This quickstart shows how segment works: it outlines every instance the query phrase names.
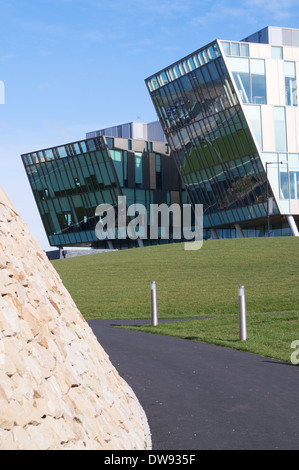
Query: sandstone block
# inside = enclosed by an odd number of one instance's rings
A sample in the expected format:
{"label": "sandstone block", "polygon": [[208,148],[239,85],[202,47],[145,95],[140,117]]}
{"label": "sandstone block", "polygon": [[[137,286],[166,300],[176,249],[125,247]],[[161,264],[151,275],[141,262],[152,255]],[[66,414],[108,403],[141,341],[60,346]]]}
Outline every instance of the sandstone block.
{"label": "sandstone block", "polygon": [[121,378],[79,311],[54,268],[7,196],[0,187],[0,402],[0,450],[68,450],[145,449],[147,441],[143,411],[126,383]]}

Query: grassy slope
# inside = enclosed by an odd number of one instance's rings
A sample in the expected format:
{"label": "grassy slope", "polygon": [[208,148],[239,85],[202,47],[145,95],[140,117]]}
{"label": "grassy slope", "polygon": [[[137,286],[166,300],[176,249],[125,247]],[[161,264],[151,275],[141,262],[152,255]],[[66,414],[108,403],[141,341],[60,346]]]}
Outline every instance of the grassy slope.
{"label": "grassy slope", "polygon": [[285,238],[221,240],[204,242],[203,248],[198,251],[184,251],[184,244],[168,245],[103,254],[57,261],[53,263],[77,305],[86,319],[117,319],[150,318],[150,281],[157,281],[158,309],[159,318],[194,318],[238,314],[238,285],[246,285],[247,305],[248,313],[299,311],[298,269],[299,265],[299,240],[292,237]]}

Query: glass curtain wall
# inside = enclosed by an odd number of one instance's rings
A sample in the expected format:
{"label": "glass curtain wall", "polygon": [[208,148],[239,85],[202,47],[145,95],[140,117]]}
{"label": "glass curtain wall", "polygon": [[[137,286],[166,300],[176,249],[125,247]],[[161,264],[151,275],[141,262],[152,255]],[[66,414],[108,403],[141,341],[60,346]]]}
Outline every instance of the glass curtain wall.
{"label": "glass curtain wall", "polygon": [[52,246],[60,246],[96,242],[95,229],[97,221],[95,215],[96,207],[100,204],[105,203],[113,205],[117,205],[117,197],[120,192],[116,176],[108,154],[106,146],[101,137],[25,155],[22,158],[49,241]]}
{"label": "glass curtain wall", "polygon": [[[95,227],[99,219],[95,214],[97,206],[104,203],[113,205],[117,209],[119,195],[126,196],[127,206],[138,203],[146,206],[148,217],[148,227],[150,223],[150,204],[164,204],[171,205],[173,192],[176,196],[176,201],[180,200],[182,193],[181,184],[175,164],[169,155],[153,152],[153,143],[144,142],[146,151],[140,152],[129,151],[115,147],[115,139],[108,137],[100,137],[51,149],[28,154],[22,156],[25,167],[49,241],[51,246],[71,246],[78,245],[106,247],[106,242],[100,242],[95,236]],[[116,209],[116,239],[112,241],[115,248],[127,248],[131,246],[136,246],[137,242],[128,238],[118,240],[118,222]],[[161,243],[161,231],[158,231],[159,238],[154,240],[144,239],[144,245]],[[173,229],[170,225],[170,242],[173,237]],[[150,172],[150,165],[154,171]],[[162,242],[167,243],[167,239]]]}
{"label": "glass curtain wall", "polygon": [[[171,145],[174,158],[183,180],[192,204],[204,204],[204,226],[211,227],[234,223],[266,216],[266,175],[227,70],[216,43],[212,49],[217,51],[213,59],[175,80],[160,86],[151,92],[151,96],[166,135]],[[243,61],[237,72],[240,76],[239,84],[249,102],[262,102],[266,99],[264,81],[264,61],[253,61],[237,58],[236,61]]]}

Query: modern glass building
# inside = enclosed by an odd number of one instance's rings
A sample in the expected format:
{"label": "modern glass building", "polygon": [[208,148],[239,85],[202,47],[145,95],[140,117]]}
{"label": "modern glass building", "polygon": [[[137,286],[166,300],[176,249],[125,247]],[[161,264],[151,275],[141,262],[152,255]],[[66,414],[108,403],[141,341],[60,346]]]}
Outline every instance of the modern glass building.
{"label": "modern glass building", "polygon": [[298,235],[299,205],[299,113],[297,83],[299,72],[299,30],[272,27],[268,27],[241,41],[216,40],[146,79],[148,89],[191,204],[204,204],[205,238],[280,235]]}
{"label": "modern glass building", "polygon": [[[158,234],[159,238],[154,240],[146,239],[133,240],[129,237],[120,239],[117,234],[118,226],[117,216],[118,196],[126,196],[127,206],[138,203],[146,207],[149,221],[150,213],[150,204],[181,204],[186,201],[186,195],[174,162],[170,157],[169,146],[165,139],[159,123],[153,123],[146,125],[139,126],[132,123],[122,129],[132,129],[126,138],[117,135],[126,135],[125,130],[121,133],[121,126],[88,134],[87,139],[52,148],[41,150],[22,155],[23,162],[50,245],[58,247],[87,247],[109,249],[117,249],[169,242]],[[97,206],[108,203],[116,209],[116,239],[98,240],[95,231],[99,218],[95,215]],[[144,136],[160,136],[161,141],[143,140]],[[169,241],[173,241],[171,225]]]}

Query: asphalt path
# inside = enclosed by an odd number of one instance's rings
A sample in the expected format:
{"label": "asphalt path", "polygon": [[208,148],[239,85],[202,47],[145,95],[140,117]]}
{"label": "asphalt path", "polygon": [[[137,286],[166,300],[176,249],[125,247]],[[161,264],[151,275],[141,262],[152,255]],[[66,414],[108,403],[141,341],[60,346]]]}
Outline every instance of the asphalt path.
{"label": "asphalt path", "polygon": [[119,373],[134,391],[147,416],[152,436],[152,450],[299,450],[299,367],[260,356],[206,344],[194,341],[127,330],[113,327],[122,324],[142,324],[142,321],[123,322],[119,321],[92,321],[88,323]]}

